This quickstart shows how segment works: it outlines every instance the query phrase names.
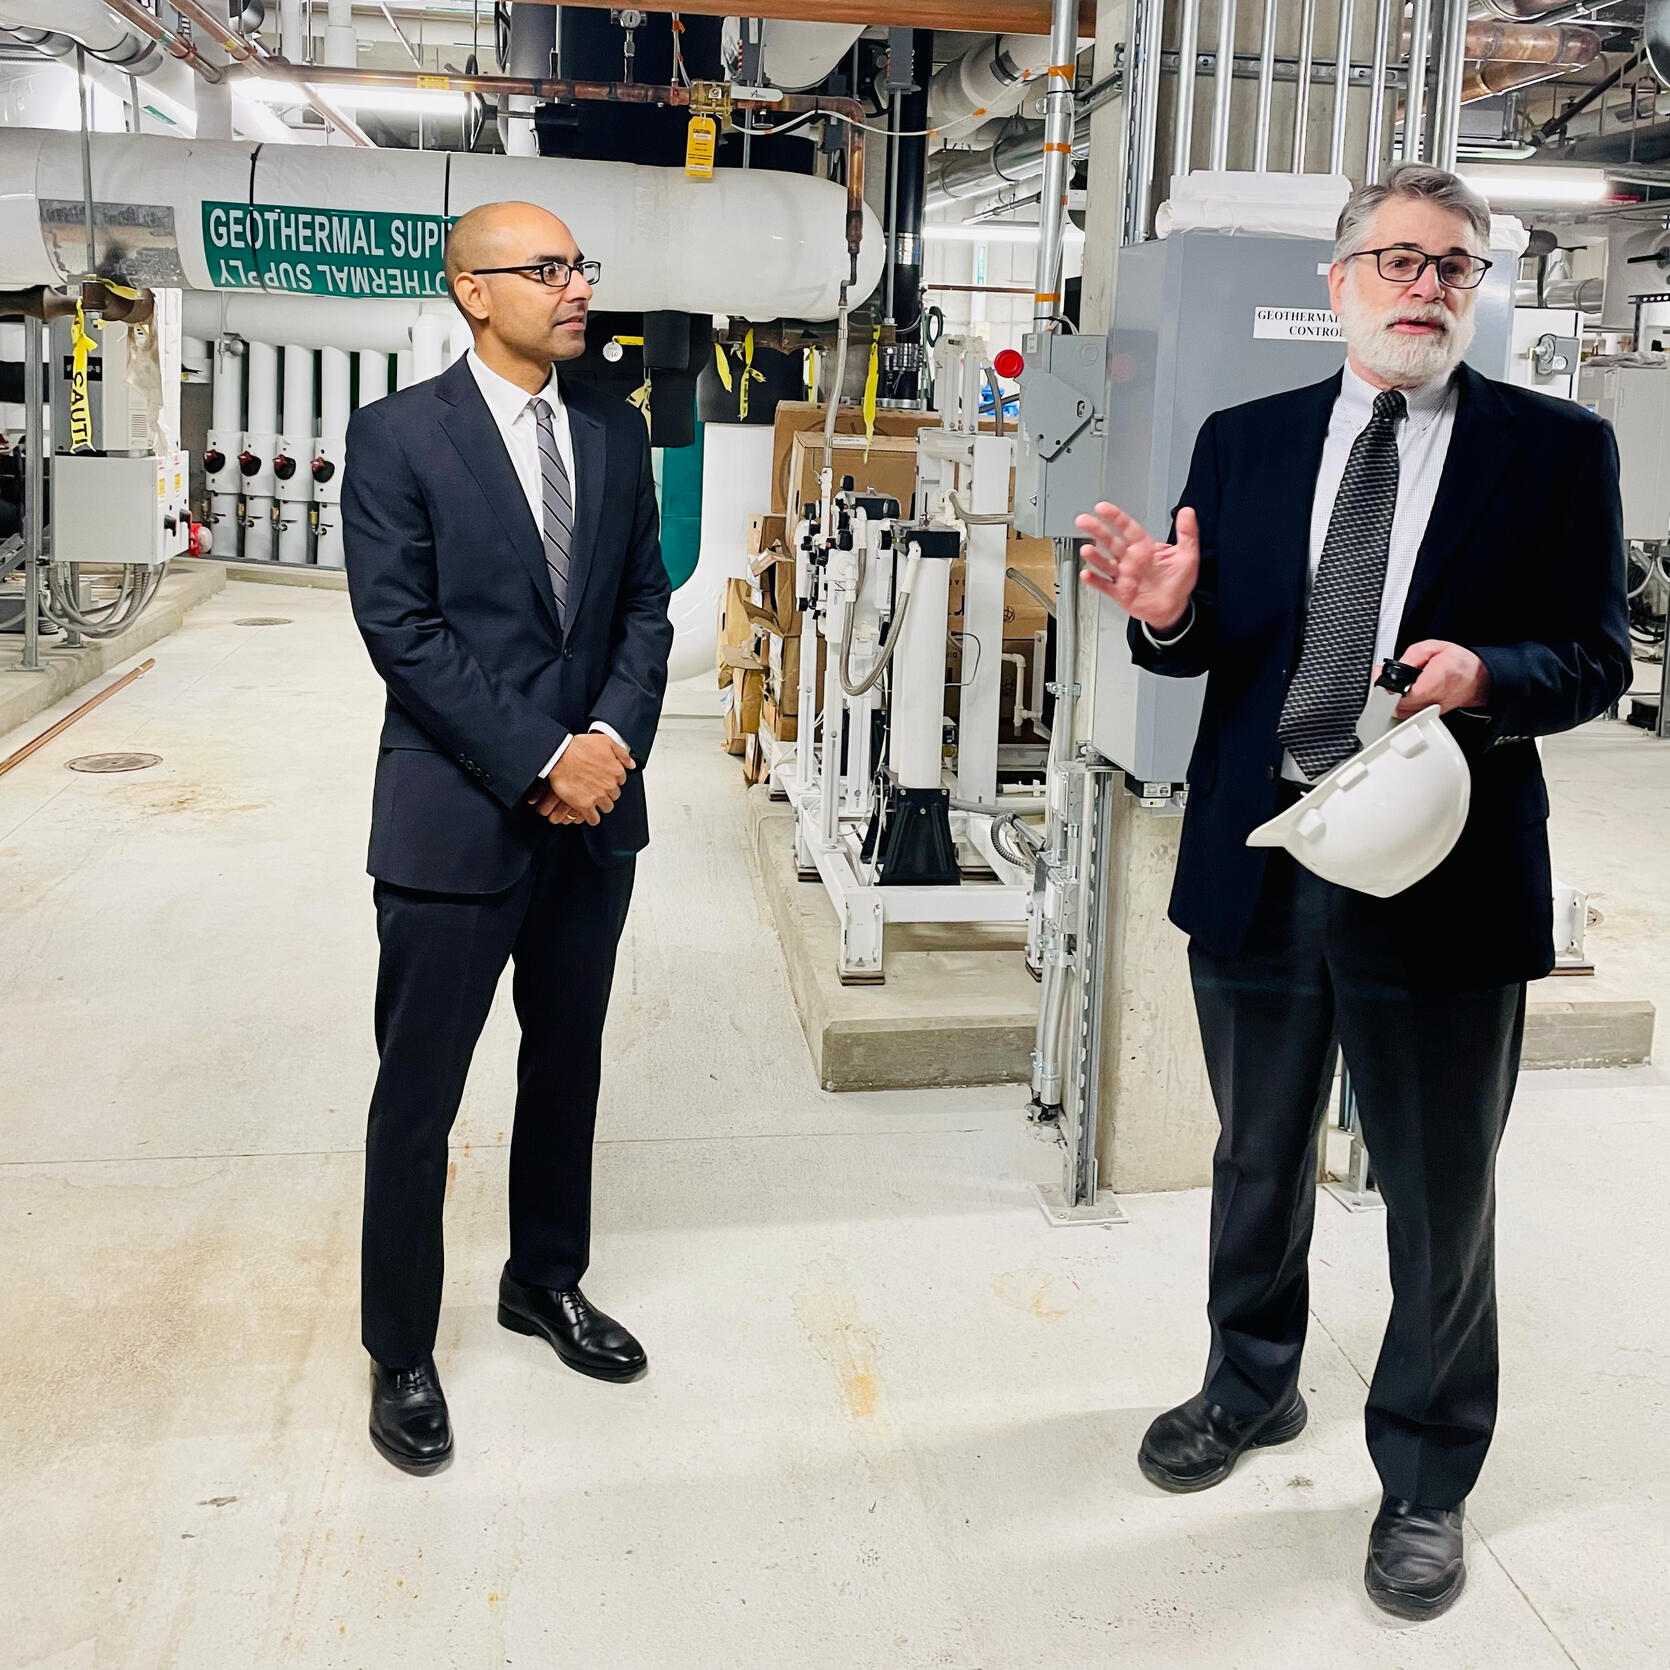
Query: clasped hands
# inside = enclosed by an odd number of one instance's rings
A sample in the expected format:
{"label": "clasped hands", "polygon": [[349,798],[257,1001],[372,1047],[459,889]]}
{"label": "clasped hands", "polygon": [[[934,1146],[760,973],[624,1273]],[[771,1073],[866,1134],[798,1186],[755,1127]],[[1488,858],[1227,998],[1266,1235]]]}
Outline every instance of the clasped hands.
{"label": "clasped hands", "polygon": [[[1092,513],[1077,517],[1076,526],[1090,541],[1081,547],[1082,578],[1087,587],[1111,598],[1160,640],[1179,632],[1190,619],[1190,600],[1199,577],[1199,529],[1195,510],[1181,506],[1176,515],[1176,542],[1167,544],[1153,538],[1132,518],[1111,503],[1101,502]],[[1490,694],[1490,674],[1479,656],[1464,646],[1443,640],[1423,640],[1405,648],[1398,659],[1421,670],[1418,680],[1396,705],[1395,716],[1403,720],[1435,704],[1441,712],[1482,707]]]}
{"label": "clasped hands", "polygon": [[574,735],[550,773],[528,799],[538,815],[554,825],[585,823],[594,826],[617,804],[629,772],[638,769],[630,751],[600,731]]}

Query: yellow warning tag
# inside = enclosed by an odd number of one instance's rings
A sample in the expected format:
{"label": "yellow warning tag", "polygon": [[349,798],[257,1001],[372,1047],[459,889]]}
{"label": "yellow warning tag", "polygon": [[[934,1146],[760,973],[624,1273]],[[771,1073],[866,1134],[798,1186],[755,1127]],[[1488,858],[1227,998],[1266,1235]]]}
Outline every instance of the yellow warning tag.
{"label": "yellow warning tag", "polygon": [[687,133],[687,145],[685,171],[691,178],[712,179],[714,172],[714,161],[717,138],[717,124],[713,117],[705,115],[693,115],[690,120]]}
{"label": "yellow warning tag", "polygon": [[416,84],[420,89],[445,91],[450,90],[451,84],[450,77],[443,75],[420,75],[416,79]]}
{"label": "yellow warning tag", "polygon": [[96,346],[95,340],[87,333],[83,306],[78,300],[75,310],[72,338],[72,368],[69,403],[70,429],[70,451],[75,452],[92,450],[93,436],[92,417],[88,389],[87,366],[89,352]]}

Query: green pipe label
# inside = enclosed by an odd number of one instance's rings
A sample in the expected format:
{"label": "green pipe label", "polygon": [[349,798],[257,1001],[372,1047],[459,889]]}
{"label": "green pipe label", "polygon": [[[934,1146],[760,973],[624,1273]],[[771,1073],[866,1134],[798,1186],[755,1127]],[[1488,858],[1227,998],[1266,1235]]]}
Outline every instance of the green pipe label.
{"label": "green pipe label", "polygon": [[205,201],[202,206],[203,241],[210,282],[213,287],[354,298],[414,298],[447,296],[442,254],[450,221],[442,216]]}

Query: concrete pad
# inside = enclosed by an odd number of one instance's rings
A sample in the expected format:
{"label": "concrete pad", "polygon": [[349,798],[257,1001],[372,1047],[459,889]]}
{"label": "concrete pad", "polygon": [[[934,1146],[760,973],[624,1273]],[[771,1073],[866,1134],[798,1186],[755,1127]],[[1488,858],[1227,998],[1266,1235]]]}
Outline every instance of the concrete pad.
{"label": "concrete pad", "polygon": [[983,924],[889,924],[884,948],[885,986],[843,986],[837,975],[840,928],[823,885],[799,881],[793,859],[793,813],[762,784],[748,791],[749,826],[761,883],[783,948],[785,969],[820,1085],[829,1091],[1024,1082],[1036,1027],[1037,986],[1024,965],[1025,928]]}
{"label": "concrete pad", "polygon": [[347,590],[346,573],[341,569],[303,565],[260,562],[222,561],[210,557],[176,559],[176,566],[206,570],[219,568],[228,579],[246,583],[343,591]]}
{"label": "concrete pad", "polygon": [[0,736],[59,703],[63,697],[135,658],[139,652],[180,628],[188,612],[224,588],[224,575],[211,568],[187,567],[171,563],[156,597],[131,628],[116,637],[76,649],[56,647],[58,638],[41,641],[41,671],[22,671],[22,637],[0,636]]}

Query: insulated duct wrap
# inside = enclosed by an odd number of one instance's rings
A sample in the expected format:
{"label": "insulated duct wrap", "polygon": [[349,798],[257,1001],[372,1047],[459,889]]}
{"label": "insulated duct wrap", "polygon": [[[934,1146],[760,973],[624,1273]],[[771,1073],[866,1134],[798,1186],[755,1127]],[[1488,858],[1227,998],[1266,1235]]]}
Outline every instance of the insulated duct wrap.
{"label": "insulated duct wrap", "polygon": [[[350,150],[98,134],[91,141],[97,272],[133,285],[359,300],[445,300],[440,251],[449,220],[482,203],[519,198],[548,206],[568,222],[586,253],[604,266],[600,300],[612,310],[724,313],[755,319],[832,319],[848,268],[844,189],[833,182],[760,170],[721,170],[712,181],[692,180],[681,170],[589,161],[387,150]],[[86,267],[80,135],[39,130],[0,132],[0,289],[72,283]],[[855,300],[873,291],[883,265],[880,225],[868,210]]]}

